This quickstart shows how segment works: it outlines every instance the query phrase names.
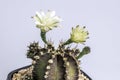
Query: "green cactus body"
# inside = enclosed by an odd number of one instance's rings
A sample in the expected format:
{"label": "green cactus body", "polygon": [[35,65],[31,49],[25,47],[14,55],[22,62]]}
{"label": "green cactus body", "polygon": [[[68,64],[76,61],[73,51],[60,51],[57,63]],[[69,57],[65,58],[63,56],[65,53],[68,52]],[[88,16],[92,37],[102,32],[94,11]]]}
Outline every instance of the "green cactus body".
{"label": "green cactus body", "polygon": [[46,66],[51,68],[49,69],[47,69],[46,74],[44,77],[47,79],[45,80],[65,80],[64,76],[65,72],[65,68],[64,65],[63,67],[64,63],[63,59],[61,55],[57,54],[58,55],[53,55],[52,60],[51,58],[48,62],[48,66]]}
{"label": "green cactus body", "polygon": [[73,56],[70,54],[65,54],[65,58],[68,60],[65,61],[66,73],[66,77],[65,75],[66,79],[67,80],[78,80],[79,78],[79,72],[80,72],[79,68],[78,63],[74,57],[75,56]]}
{"label": "green cactus body", "polygon": [[[28,54],[27,52],[27,57],[32,59],[36,63],[32,64],[34,66],[33,71],[33,80],[83,80],[81,79],[80,78],[80,74],[81,74],[79,66],[80,63],[79,62],[78,57],[80,57],[80,51],[79,53],[78,49],[72,49],[66,48],[63,46],[59,46],[58,49],[55,50],[53,46],[48,44],[46,48],[40,48],[37,43],[33,42],[35,43],[32,43],[29,47]],[[31,54],[32,53],[34,54]],[[83,54],[82,55],[83,57]]]}
{"label": "green cactus body", "polygon": [[51,55],[50,54],[47,54],[40,56],[40,59],[36,60],[36,64],[34,64],[34,68],[33,73],[34,74],[33,77],[34,80],[44,80],[44,77],[43,76],[45,75],[46,69],[47,64],[48,66],[48,61],[51,57]]}

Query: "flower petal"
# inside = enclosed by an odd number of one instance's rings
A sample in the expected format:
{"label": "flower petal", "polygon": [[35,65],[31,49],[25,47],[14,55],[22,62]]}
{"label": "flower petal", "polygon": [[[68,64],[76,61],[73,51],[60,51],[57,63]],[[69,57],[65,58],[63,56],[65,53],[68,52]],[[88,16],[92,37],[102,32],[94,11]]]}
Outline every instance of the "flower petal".
{"label": "flower petal", "polygon": [[76,26],[76,28],[72,28],[71,39],[73,42],[80,43],[84,43],[88,37],[88,31],[86,31],[84,27],[82,27]]}
{"label": "flower petal", "polygon": [[39,12],[36,12],[36,15],[32,18],[34,18],[36,22],[34,23],[38,26],[35,26],[41,29],[41,30],[46,32],[60,25],[58,24],[63,20],[61,19],[57,16],[55,15],[55,11],[49,11],[45,14],[42,10],[39,14]]}

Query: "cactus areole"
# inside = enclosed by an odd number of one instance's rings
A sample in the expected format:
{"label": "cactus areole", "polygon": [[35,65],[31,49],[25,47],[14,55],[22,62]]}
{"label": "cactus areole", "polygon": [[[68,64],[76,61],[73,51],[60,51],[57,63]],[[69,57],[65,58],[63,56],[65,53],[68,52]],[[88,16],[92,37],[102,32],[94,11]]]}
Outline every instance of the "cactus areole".
{"label": "cactus areole", "polygon": [[81,27],[78,25],[73,29],[72,27],[72,30],[71,37],[67,40],[59,43],[58,48],[56,49],[53,44],[52,41],[48,41],[46,38],[46,33],[50,30],[51,30],[56,27],[59,26],[59,21],[60,23],[61,19],[55,15],[55,11],[49,11],[45,14],[42,10],[39,14],[39,12],[36,13],[36,15],[32,17],[35,19],[36,27],[40,29],[40,36],[43,41],[45,44],[45,46],[43,47],[40,46],[38,42],[29,43],[31,44],[28,47],[27,54],[27,58],[28,58],[32,59],[32,63],[31,66],[27,67],[27,68],[22,70],[22,69],[17,72],[13,74],[13,76],[11,80],[92,80],[87,76],[83,74],[85,73],[81,72],[80,65],[80,61],[81,57],[82,57],[90,52],[90,48],[87,46],[86,46],[81,50],[76,47],[75,48],[71,48],[69,45],[69,44],[74,43],[79,43],[84,44],[88,38],[88,31],[85,30],[85,27]]}

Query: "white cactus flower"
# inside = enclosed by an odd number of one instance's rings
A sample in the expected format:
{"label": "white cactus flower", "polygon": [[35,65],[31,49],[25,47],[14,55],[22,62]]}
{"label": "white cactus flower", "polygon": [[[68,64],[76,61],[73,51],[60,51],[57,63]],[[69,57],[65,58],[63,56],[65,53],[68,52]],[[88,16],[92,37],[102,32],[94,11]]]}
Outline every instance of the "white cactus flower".
{"label": "white cactus flower", "polygon": [[72,42],[79,43],[84,43],[88,37],[88,31],[85,30],[85,27],[80,27],[79,25],[77,26],[75,27],[77,28],[72,28],[71,39]]}
{"label": "white cactus flower", "polygon": [[36,22],[35,23],[37,28],[40,28],[42,32],[46,32],[60,25],[58,24],[63,20],[61,19],[57,16],[55,15],[55,11],[49,11],[45,14],[42,10],[39,14],[39,12],[36,12],[36,15],[32,17],[34,18]]}

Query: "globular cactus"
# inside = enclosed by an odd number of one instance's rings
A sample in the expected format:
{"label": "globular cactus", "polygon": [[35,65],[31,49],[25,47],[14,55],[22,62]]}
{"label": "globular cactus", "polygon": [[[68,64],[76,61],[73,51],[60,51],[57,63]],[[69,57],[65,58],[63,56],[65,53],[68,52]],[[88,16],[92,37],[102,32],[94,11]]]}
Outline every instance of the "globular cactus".
{"label": "globular cactus", "polygon": [[80,66],[79,68],[80,62],[78,59],[83,56],[83,55],[88,53],[90,51],[89,47],[82,48],[84,49],[80,52],[79,49],[71,49],[68,47],[66,47],[60,44],[58,48],[59,49],[55,49],[52,44],[46,44],[46,47],[42,48],[41,48],[38,43],[35,42],[30,44],[29,49],[27,53],[27,57],[32,59],[33,61],[33,66],[32,77],[34,78],[30,80],[88,80],[88,78],[84,79],[81,78],[82,73],[80,71]]}

